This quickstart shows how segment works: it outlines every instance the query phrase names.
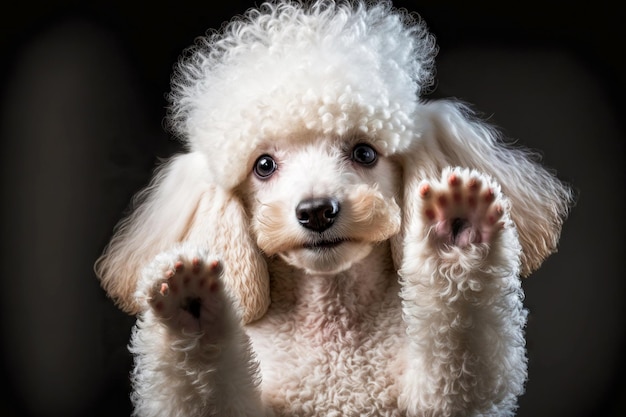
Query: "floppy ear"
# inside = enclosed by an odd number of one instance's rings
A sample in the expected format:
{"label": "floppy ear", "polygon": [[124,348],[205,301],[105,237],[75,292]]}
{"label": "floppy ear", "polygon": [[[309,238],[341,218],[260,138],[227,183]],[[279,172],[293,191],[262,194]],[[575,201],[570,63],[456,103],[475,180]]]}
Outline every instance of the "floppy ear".
{"label": "floppy ear", "polygon": [[403,157],[404,173],[404,229],[411,222],[418,196],[418,185],[424,178],[439,178],[443,169],[450,166],[456,166],[475,169],[491,176],[500,184],[503,192],[511,203],[511,217],[516,226],[522,247],[521,262],[521,273],[525,276],[536,270],[547,256],[556,251],[562,225],[573,202],[573,195],[571,189],[538,163],[538,158],[526,149],[516,148],[503,142],[499,132],[476,117],[467,106],[455,101],[439,100],[419,104],[416,123],[419,137]]}
{"label": "floppy ear", "polygon": [[233,193],[211,183],[206,159],[196,152],[176,156],[158,168],[149,186],[135,196],[133,212],[119,223],[110,242],[96,263],[95,270],[105,291],[113,298],[121,309],[132,314],[138,313],[140,308],[134,297],[137,282],[142,269],[158,254],[181,242],[189,242],[204,248],[222,260],[224,268],[222,277],[234,300],[239,303],[241,318],[244,323],[255,320],[264,314],[269,304],[269,278],[265,262],[249,234],[249,223],[241,202]]}

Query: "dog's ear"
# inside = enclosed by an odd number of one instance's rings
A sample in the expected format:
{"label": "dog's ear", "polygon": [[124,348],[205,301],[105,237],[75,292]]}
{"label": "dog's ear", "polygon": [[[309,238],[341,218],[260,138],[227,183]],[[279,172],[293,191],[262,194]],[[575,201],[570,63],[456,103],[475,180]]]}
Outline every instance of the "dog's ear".
{"label": "dog's ear", "polygon": [[171,248],[179,242],[188,242],[207,249],[209,253],[220,258],[223,263],[223,279],[234,300],[240,304],[241,319],[245,323],[255,320],[264,314],[269,304],[269,278],[265,262],[249,234],[249,223],[242,205],[235,195],[212,183],[208,178],[207,163],[202,155],[194,152],[176,156],[158,168],[149,186],[135,197],[133,212],[118,225],[110,242],[96,263],[95,270],[105,291],[115,300],[120,308],[131,314],[139,313],[139,307],[134,298],[137,281],[143,268],[158,254]]}
{"label": "dog's ear", "polygon": [[536,270],[547,256],[556,251],[562,225],[573,202],[573,194],[570,188],[541,165],[537,157],[526,149],[512,146],[504,142],[498,131],[480,119],[464,104],[448,100],[439,100],[419,104],[416,120],[419,136],[409,150],[403,154],[404,176],[404,222],[409,223],[415,214],[419,182],[426,178],[439,178],[444,167],[454,166],[475,169],[491,176],[500,184],[503,192],[511,203],[511,217],[516,226],[522,247],[521,262],[521,273],[525,276]]}

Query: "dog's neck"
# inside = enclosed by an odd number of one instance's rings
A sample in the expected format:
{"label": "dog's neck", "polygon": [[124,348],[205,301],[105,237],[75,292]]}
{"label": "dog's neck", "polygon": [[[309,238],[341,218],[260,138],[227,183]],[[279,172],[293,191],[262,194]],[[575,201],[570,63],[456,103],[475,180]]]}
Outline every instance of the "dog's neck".
{"label": "dog's neck", "polygon": [[271,278],[271,290],[272,304],[270,308],[277,314],[286,313],[308,320],[315,320],[323,317],[325,321],[334,318],[339,320],[348,319],[356,319],[369,310],[382,302],[391,286],[398,284],[391,256],[390,245],[386,242],[375,246],[368,256],[348,269],[335,274],[317,274],[308,272],[289,265],[281,258],[273,258],[269,263]]}

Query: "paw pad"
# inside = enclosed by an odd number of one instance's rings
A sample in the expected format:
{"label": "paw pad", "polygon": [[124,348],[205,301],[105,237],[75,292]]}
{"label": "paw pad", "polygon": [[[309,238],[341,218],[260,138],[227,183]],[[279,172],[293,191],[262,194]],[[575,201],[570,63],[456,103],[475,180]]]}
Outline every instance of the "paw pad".
{"label": "paw pad", "polygon": [[223,304],[223,300],[219,278],[221,267],[220,263],[216,260],[205,262],[198,257],[187,258],[180,256],[173,262],[167,262],[162,267],[162,277],[155,282],[149,295],[148,301],[156,315],[169,325],[187,332],[197,332],[205,330],[212,325],[220,314]]}
{"label": "paw pad", "polygon": [[443,243],[460,247],[465,247],[471,244],[484,243],[490,243],[497,232],[503,228],[504,224],[503,218],[506,205],[498,186],[487,177],[474,171],[457,169],[451,169],[445,171],[440,181],[425,181],[420,184],[418,191],[422,201],[422,213],[436,238]]}

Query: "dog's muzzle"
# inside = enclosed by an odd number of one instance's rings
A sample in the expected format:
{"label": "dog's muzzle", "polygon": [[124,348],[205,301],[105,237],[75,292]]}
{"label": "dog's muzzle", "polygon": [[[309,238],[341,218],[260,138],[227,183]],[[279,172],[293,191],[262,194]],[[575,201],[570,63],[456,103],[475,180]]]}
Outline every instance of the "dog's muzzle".
{"label": "dog's muzzle", "polygon": [[332,226],[340,211],[340,205],[338,200],[334,198],[314,198],[301,201],[296,208],[296,216],[300,224],[304,227],[310,230],[321,233]]}

